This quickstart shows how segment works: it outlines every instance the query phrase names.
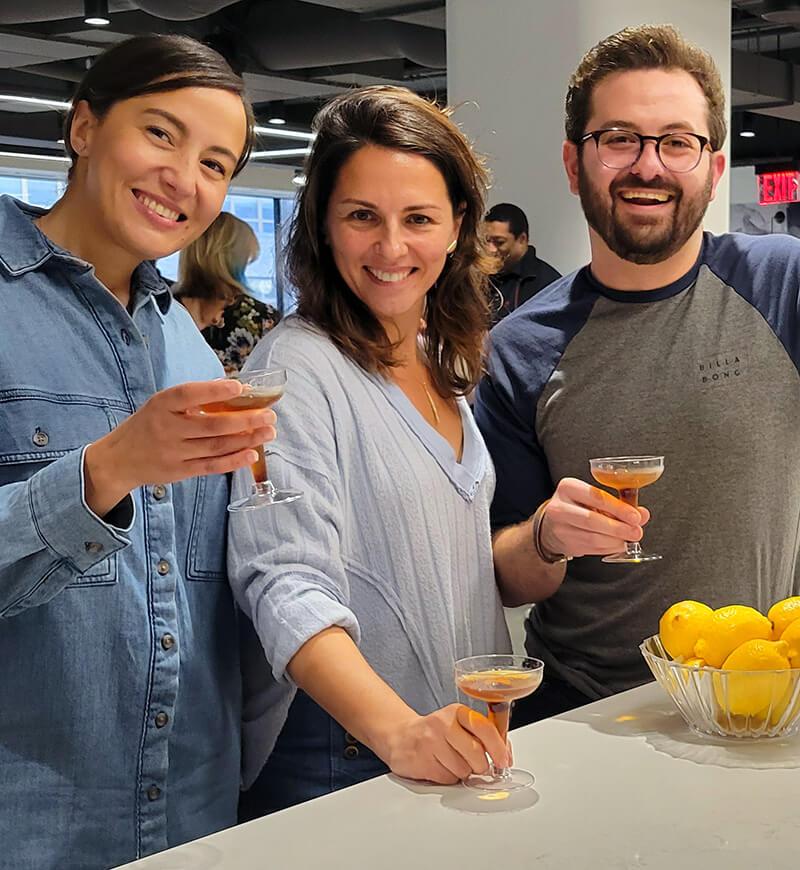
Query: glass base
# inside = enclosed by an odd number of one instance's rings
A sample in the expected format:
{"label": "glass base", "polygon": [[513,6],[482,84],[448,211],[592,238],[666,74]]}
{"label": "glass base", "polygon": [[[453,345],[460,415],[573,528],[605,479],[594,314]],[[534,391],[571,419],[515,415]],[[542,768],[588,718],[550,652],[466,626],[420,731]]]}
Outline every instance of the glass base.
{"label": "glass base", "polygon": [[294,490],[282,490],[274,489],[269,492],[255,492],[246,497],[233,502],[227,506],[228,512],[239,512],[253,510],[277,504],[287,504],[302,498],[302,492]]}
{"label": "glass base", "polygon": [[511,768],[500,774],[472,774],[462,782],[468,788],[476,791],[489,792],[510,792],[532,787],[535,781],[534,776],[526,770]]}
{"label": "glass base", "polygon": [[661,555],[642,552],[635,554],[628,554],[624,552],[606,556],[601,560],[606,563],[629,563],[633,564],[659,560],[663,558]]}

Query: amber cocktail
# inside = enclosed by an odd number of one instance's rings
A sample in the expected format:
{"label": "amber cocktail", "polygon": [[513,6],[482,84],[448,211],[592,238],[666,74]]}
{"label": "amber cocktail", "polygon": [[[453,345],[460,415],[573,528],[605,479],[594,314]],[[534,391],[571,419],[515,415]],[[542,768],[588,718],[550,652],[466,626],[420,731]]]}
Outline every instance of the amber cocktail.
{"label": "amber cocktail", "polygon": [[[506,742],[512,706],[513,702],[534,692],[541,685],[544,664],[538,659],[509,655],[486,655],[462,659],[456,662],[455,675],[457,688],[467,696],[486,703],[488,707],[488,717],[497,729],[503,741]],[[466,786],[481,791],[511,791],[532,786],[534,782],[534,776],[526,770],[514,768],[497,768],[491,761],[489,774],[473,774],[463,781]]]}
{"label": "amber cocktail", "polygon": [[[244,372],[231,376],[243,384],[243,392],[237,397],[221,402],[207,403],[199,409],[206,414],[228,414],[270,407],[282,397],[286,382],[286,370]],[[259,445],[256,449],[259,458],[251,466],[254,481],[249,495],[228,505],[228,511],[235,512],[250,510],[281,503],[287,503],[302,497],[302,493],[294,490],[278,490],[269,479],[267,468],[266,455],[263,445]]]}
{"label": "amber cocktail", "polygon": [[[638,494],[640,489],[657,481],[664,472],[664,456],[631,456],[629,457],[609,457],[590,459],[590,468],[593,478],[602,485],[616,490],[620,499],[633,507],[638,507]],[[638,563],[662,559],[661,555],[644,552],[638,542],[626,542],[625,551],[604,557],[602,561],[612,563]]]}

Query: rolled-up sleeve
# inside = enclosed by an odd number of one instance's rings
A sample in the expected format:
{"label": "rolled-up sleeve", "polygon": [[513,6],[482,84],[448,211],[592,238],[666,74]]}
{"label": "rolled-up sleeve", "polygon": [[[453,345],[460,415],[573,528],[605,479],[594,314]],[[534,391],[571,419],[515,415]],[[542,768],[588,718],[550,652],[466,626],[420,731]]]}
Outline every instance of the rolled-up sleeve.
{"label": "rolled-up sleeve", "polygon": [[[328,402],[312,372],[277,343],[268,350],[262,343],[249,358],[247,369],[287,368],[289,375],[286,391],[276,409],[278,416],[278,439],[269,447],[268,470],[275,487],[302,490],[303,498],[297,501],[231,515],[228,559],[229,577],[239,604],[254,624],[276,680],[285,680],[288,663],[307,641],[328,627],[341,626],[359,643],[360,637],[358,622],[350,607],[349,586],[341,555],[343,485],[340,479],[336,457],[336,436]],[[232,498],[238,498],[247,493],[253,480],[248,469],[235,475]]]}

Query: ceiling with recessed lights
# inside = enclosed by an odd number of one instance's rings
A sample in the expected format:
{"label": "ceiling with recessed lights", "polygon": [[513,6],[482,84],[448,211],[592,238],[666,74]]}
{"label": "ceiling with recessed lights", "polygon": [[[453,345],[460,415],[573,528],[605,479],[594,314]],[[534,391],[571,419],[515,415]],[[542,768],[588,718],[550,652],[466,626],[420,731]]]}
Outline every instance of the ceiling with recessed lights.
{"label": "ceiling with recessed lights", "polygon": [[[2,0],[0,7],[0,152],[61,154],[59,103],[65,103],[92,58],[112,43],[130,35],[152,32],[182,32],[212,44],[244,75],[257,112],[261,131],[257,148],[258,160],[298,167],[307,148],[310,121],[321,102],[347,88],[369,83],[399,83],[427,95],[446,99],[445,0]],[[800,155],[800,0],[732,0],[732,95],[731,150],[733,163],[748,164],[797,159]],[[86,12],[109,21],[106,25],[85,23]],[[20,96],[50,101],[54,104],[19,101]]]}
{"label": "ceiling with recessed lights", "polygon": [[[255,158],[270,163],[300,166],[308,146],[310,121],[317,108],[330,97],[350,87],[372,82],[400,84],[431,96],[446,96],[445,25],[445,0],[238,0],[27,0],[2,0],[0,7],[0,150],[57,154],[61,151],[59,102],[66,102],[92,58],[112,43],[139,33],[166,32],[187,34],[215,46],[243,76],[256,110],[260,133]],[[18,96],[53,101],[55,105],[19,101]],[[86,24],[87,12],[97,24]]]}

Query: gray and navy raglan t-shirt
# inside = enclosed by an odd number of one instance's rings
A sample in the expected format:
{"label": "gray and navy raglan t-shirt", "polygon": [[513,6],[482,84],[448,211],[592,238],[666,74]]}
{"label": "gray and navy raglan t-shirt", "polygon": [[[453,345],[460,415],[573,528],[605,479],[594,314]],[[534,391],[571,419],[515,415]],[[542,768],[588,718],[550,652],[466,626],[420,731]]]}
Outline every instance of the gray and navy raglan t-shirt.
{"label": "gray and navy raglan t-shirt", "polygon": [[663,453],[666,467],[662,479],[640,493],[640,502],[653,512],[642,546],[663,556],[661,561],[631,565],[603,564],[597,556],[569,561],[565,581],[553,596],[535,606],[527,625],[527,651],[543,659],[549,672],[595,698],[636,686],[650,678],[638,648],[642,639],[657,632],[659,615],[672,603],[691,597],[715,607],[742,602],[766,611],[773,602],[799,592],[798,539],[800,517],[800,241],[790,236],[705,235],[699,260],[686,276],[664,288],[639,292],[614,291],[597,283],[588,267],[555,282],[506,319],[491,333],[489,373],[479,388],[474,413],[496,465],[497,485],[492,510],[495,529],[526,520],[565,476],[591,482],[590,457]]}

